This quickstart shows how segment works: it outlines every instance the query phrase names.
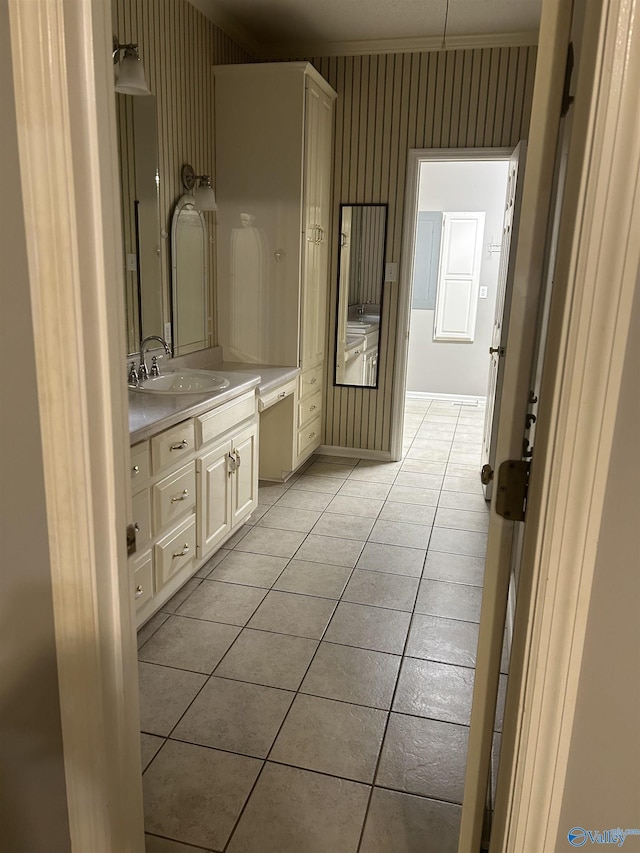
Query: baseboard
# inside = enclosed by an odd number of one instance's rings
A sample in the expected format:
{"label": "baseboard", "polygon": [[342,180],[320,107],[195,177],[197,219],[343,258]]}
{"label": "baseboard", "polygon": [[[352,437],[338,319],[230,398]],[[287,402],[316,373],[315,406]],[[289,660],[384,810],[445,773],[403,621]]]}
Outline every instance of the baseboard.
{"label": "baseboard", "polygon": [[380,451],[358,448],[354,448],[338,446],[330,446],[322,445],[315,450],[317,455],[323,455],[348,457],[385,462],[391,461],[391,455],[390,451]]}
{"label": "baseboard", "polygon": [[452,405],[458,404],[462,406],[475,406],[477,407],[486,405],[486,397],[482,396],[477,396],[454,394],[444,394],[428,392],[411,392],[407,391],[405,396],[407,400],[438,400],[452,403]]}

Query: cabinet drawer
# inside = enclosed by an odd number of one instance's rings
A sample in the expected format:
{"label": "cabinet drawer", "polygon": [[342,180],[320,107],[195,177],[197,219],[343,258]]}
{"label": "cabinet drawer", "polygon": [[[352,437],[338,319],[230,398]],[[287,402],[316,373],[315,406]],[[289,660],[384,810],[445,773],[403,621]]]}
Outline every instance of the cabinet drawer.
{"label": "cabinet drawer", "polygon": [[141,555],[131,563],[133,592],[133,595],[136,611],[140,610],[154,595],[153,572],[153,565],[152,552],[149,550]]}
{"label": "cabinet drawer", "polygon": [[136,529],[136,545],[139,549],[151,540],[151,501],[149,489],[145,489],[135,494],[132,499],[133,523]]}
{"label": "cabinet drawer", "polygon": [[319,417],[312,421],[306,426],[298,431],[297,442],[297,451],[299,457],[308,452],[312,449],[320,445],[321,441],[321,418]]}
{"label": "cabinet drawer", "polygon": [[196,553],[196,515],[191,515],[154,545],[156,587],[160,589],[171,577],[194,561]]}
{"label": "cabinet drawer", "polygon": [[152,462],[154,475],[179,463],[182,458],[187,456],[194,451],[194,427],[193,420],[189,419],[155,436],[151,440]]}
{"label": "cabinet drawer", "polygon": [[168,525],[194,509],[196,498],[196,478],[194,461],[179,469],[153,486],[154,532],[158,534]]}
{"label": "cabinet drawer", "polygon": [[295,393],[296,387],[296,381],[295,379],[285,385],[277,388],[264,395],[260,395],[258,398],[258,411],[261,412],[267,409],[274,404],[287,397]]}
{"label": "cabinet drawer", "polygon": [[196,431],[198,448],[216,439],[227,431],[243,421],[255,415],[256,411],[256,402],[255,391],[253,390],[239,398],[217,408],[211,412],[196,418]]}
{"label": "cabinet drawer", "polygon": [[136,489],[138,483],[148,479],[151,473],[149,443],[147,440],[131,447],[130,455],[131,463],[130,473],[132,485],[132,489]]}
{"label": "cabinet drawer", "polygon": [[298,404],[298,428],[320,415],[322,408],[322,395],[320,391],[318,391]]}
{"label": "cabinet drawer", "polygon": [[304,372],[298,377],[299,399],[301,400],[307,396],[314,393],[321,388],[322,382],[323,367],[321,364]]}

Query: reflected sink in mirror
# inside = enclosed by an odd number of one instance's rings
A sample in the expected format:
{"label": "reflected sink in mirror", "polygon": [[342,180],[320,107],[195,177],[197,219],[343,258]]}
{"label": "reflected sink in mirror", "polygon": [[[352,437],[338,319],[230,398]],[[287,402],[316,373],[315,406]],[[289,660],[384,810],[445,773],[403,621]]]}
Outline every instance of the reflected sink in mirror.
{"label": "reflected sink in mirror", "polygon": [[204,394],[223,390],[229,386],[230,381],[221,374],[212,371],[183,369],[185,370],[167,372],[155,377],[150,377],[137,386],[129,385],[130,389],[135,391],[160,394]]}

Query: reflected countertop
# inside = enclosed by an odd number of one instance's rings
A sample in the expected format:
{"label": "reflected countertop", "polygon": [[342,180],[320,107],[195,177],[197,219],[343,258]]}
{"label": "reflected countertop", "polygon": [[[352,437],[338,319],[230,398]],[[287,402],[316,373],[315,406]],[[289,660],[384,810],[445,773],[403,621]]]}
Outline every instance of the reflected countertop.
{"label": "reflected countertop", "polygon": [[[208,394],[179,395],[147,393],[129,390],[129,421],[130,443],[134,444],[149,438],[161,431],[174,425],[187,418],[202,414],[253,388],[261,395],[288,382],[300,373],[300,368],[249,364],[231,362],[203,363],[200,358],[200,369],[208,369],[224,374],[230,383],[227,388]],[[180,365],[176,362],[175,369],[188,366],[180,358]]]}

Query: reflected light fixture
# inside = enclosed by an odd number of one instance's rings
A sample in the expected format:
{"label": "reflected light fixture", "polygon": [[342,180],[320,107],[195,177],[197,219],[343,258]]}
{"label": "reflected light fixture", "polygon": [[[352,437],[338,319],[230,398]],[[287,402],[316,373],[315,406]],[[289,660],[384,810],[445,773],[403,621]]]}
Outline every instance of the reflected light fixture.
{"label": "reflected light fixture", "polygon": [[113,60],[115,67],[115,91],[123,94],[134,95],[150,95],[151,91],[146,81],[144,67],[139,55],[137,43],[121,44],[114,34],[113,41]]}
{"label": "reflected light fixture", "polygon": [[183,185],[187,191],[192,193],[194,197],[194,205],[197,210],[208,211],[213,211],[217,210],[217,205],[214,192],[209,175],[197,175],[191,165],[185,164],[182,168],[181,177]]}

